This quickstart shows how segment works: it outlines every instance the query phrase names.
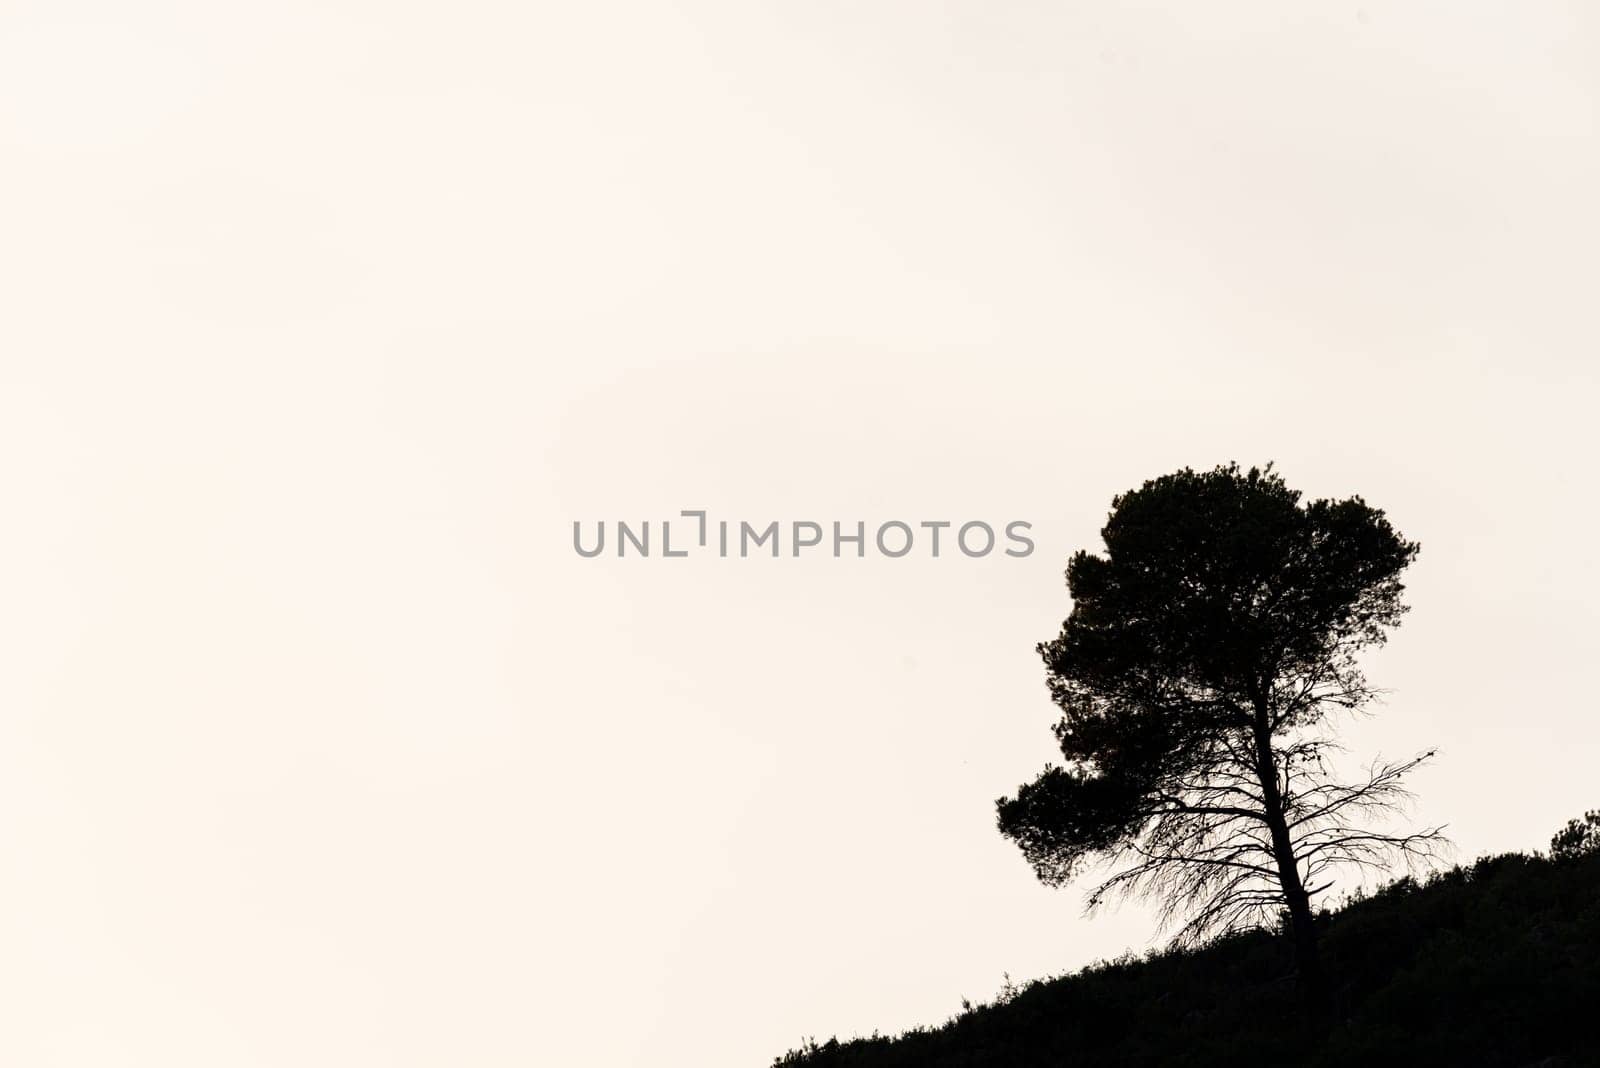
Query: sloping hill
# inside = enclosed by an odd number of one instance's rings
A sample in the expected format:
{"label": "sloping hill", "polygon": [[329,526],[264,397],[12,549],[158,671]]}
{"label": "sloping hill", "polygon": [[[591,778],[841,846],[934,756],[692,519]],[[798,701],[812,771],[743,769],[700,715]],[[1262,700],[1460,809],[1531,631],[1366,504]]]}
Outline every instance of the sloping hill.
{"label": "sloping hill", "polygon": [[1029,986],[992,1004],[973,1008],[942,1026],[901,1035],[813,1045],[778,1058],[774,1065],[827,1068],[1027,1068],[1031,1066],[1132,1065],[1600,1065],[1600,851],[1565,859],[1507,854],[1435,875],[1421,884],[1405,878],[1324,918],[1323,953],[1334,988],[1327,1013],[1313,1018],[1300,1011],[1286,940],[1264,933],[1230,936],[1197,950],[1128,958]]}

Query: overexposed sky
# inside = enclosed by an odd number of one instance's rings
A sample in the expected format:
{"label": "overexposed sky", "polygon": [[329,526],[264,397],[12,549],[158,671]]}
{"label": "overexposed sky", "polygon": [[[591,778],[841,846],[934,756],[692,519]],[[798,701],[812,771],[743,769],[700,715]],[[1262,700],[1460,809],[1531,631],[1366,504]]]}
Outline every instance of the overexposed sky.
{"label": "overexposed sky", "polygon": [[[1600,731],[1588,671],[1596,638],[1596,250],[1600,245],[1600,17],[1584,4],[506,3],[0,4],[0,1001],[0,1063],[36,1066],[761,1066],[800,1039],[935,1023],[1000,986],[1156,943],[1138,907],[1085,921],[1079,892],[1045,890],[993,827],[993,803],[1050,759],[1053,714],[1034,649],[1069,611],[1060,571],[1072,549],[1093,546],[1112,494],[1178,466],[1271,460],[1309,495],[1363,495],[1424,546],[1410,581],[1413,614],[1371,666],[1389,704],[1349,734],[1356,756],[1442,750],[1416,781],[1420,818],[1448,823],[1463,855],[1542,846],[1564,819],[1600,803]],[[579,559],[571,522],[666,519],[696,507],[729,521],[1031,520],[1037,549],[1029,558]]]}

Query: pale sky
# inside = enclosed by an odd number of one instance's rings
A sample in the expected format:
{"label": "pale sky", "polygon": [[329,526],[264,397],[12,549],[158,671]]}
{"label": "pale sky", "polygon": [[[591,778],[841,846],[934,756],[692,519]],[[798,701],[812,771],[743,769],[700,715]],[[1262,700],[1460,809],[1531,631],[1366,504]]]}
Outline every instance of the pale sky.
{"label": "pale sky", "polygon": [[[763,1066],[799,1040],[932,1024],[1001,986],[1160,943],[1142,909],[1083,919],[1081,891],[1049,891],[994,829],[993,804],[1051,759],[1053,711],[1034,650],[1070,610],[1060,572],[1070,551],[1094,545],[1112,495],[1177,466],[1270,460],[1310,496],[1362,494],[1424,548],[1409,582],[1414,612],[1370,668],[1389,704],[1348,735],[1356,756],[1442,751],[1416,780],[1419,820],[1447,822],[1462,854],[1541,847],[1564,819],[1600,804],[1594,482],[1600,162],[1600,15],[1575,4],[515,3],[50,3],[0,4],[0,1002],[0,1063],[75,1067]],[[697,507],[726,520],[1030,520],[1037,549],[1029,558],[579,559],[571,522],[660,520]]]}

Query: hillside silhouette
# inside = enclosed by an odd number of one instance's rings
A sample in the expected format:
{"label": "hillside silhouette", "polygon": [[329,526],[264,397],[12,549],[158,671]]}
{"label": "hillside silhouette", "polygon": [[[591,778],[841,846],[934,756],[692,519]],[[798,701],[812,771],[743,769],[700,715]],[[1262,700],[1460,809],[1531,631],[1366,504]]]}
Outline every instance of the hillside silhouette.
{"label": "hillside silhouette", "polygon": [[894,1036],[806,1044],[776,1059],[774,1068],[1017,1068],[1083,1065],[1386,1065],[1563,1066],[1600,1065],[1600,812],[1559,832],[1549,854],[1504,854],[1445,870],[1420,881],[1405,877],[1316,918],[1330,986],[1327,1011],[1309,1016],[1295,991],[1293,944],[1285,934],[1260,930],[1226,935],[1194,949],[1171,949],[1092,966],[1076,973],[1006,989],[994,1003],[968,1007],[943,1025]]}

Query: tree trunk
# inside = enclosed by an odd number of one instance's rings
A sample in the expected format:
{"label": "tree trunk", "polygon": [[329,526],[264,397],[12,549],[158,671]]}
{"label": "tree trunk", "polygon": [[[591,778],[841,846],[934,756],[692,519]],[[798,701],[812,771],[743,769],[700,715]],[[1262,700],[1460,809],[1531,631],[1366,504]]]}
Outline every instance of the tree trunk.
{"label": "tree trunk", "polygon": [[1258,778],[1263,792],[1264,810],[1280,884],[1289,914],[1297,975],[1302,994],[1311,1008],[1321,1010],[1326,1005],[1324,977],[1319,959],[1317,934],[1309,897],[1299,872],[1278,780],[1265,705],[1261,702],[1257,708],[1256,740]]}
{"label": "tree trunk", "polygon": [[1289,914],[1297,973],[1303,993],[1314,1003],[1321,1004],[1324,985],[1317,944],[1318,940],[1308,894],[1300,878],[1285,820],[1281,811],[1269,816],[1268,820],[1280,882]]}

